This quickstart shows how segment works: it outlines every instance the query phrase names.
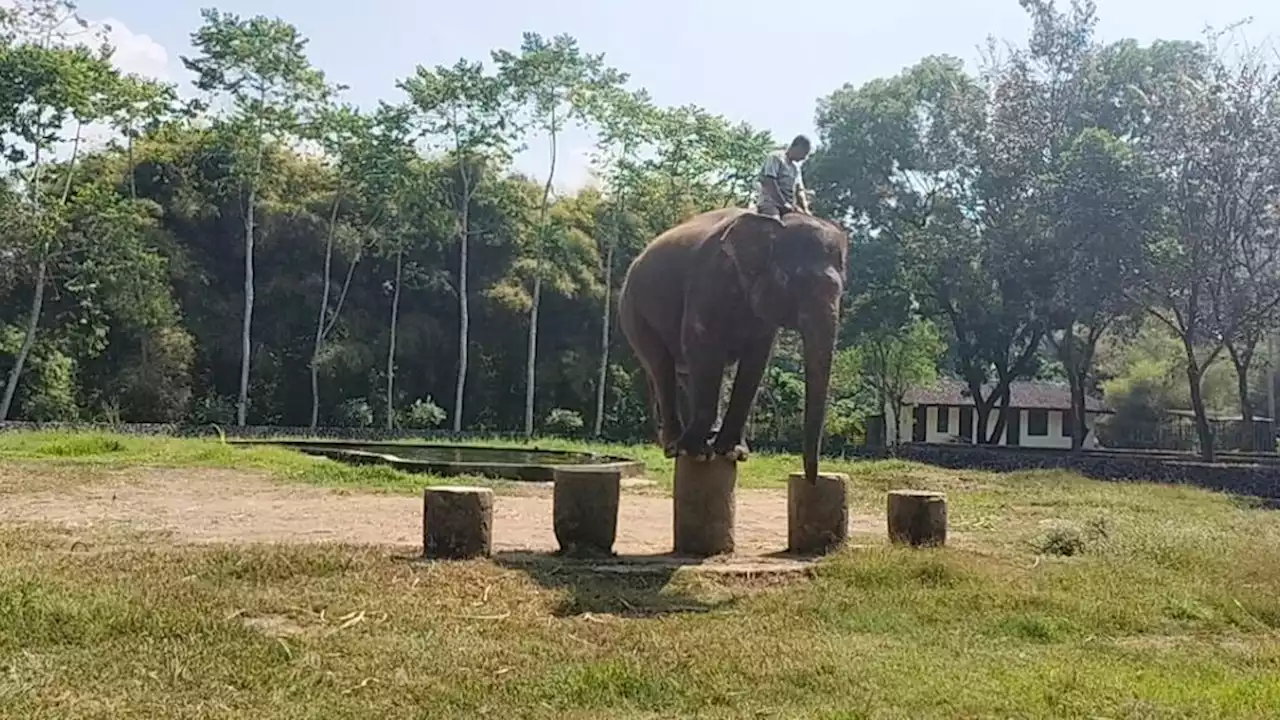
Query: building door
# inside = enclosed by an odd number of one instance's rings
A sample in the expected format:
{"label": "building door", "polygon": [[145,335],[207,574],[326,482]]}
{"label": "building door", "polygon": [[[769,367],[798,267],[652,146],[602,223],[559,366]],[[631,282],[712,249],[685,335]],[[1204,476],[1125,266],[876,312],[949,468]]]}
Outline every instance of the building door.
{"label": "building door", "polygon": [[974,408],[970,407],[961,407],[959,421],[959,434],[965,441],[970,443],[974,442]]}
{"label": "building door", "polygon": [[1021,411],[1017,409],[1011,409],[1009,412],[1009,419],[1006,428],[1006,444],[1010,446],[1018,446],[1020,443],[1021,419]]}
{"label": "building door", "polygon": [[915,407],[913,415],[912,434],[912,442],[925,442],[927,437],[927,421],[928,417],[927,412],[927,406],[920,405]]}

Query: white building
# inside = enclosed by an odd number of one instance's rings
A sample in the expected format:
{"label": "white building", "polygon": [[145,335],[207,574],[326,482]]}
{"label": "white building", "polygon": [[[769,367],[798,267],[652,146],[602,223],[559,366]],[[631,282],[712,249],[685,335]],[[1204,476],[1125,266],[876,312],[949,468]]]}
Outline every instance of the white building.
{"label": "white building", "polygon": [[[977,425],[975,408],[966,383],[954,380],[940,380],[932,386],[909,390],[898,413],[886,408],[887,441],[891,444],[902,442],[931,443],[974,443]],[[1071,404],[1069,387],[1064,384],[1036,381],[1014,381],[1010,388],[1011,417],[997,444],[1014,446],[1071,449]],[[1113,412],[1101,399],[1086,394],[1086,427],[1091,431],[1098,415]],[[999,415],[999,408],[991,410],[987,425],[988,433],[994,428]],[[1089,431],[1085,441],[1085,447],[1096,446],[1095,434]],[[993,388],[989,386],[983,389],[986,394]]]}

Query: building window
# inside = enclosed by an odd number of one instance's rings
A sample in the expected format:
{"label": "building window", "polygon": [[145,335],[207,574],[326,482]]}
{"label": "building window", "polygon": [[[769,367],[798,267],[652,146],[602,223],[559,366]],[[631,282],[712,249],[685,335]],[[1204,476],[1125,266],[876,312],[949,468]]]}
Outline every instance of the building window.
{"label": "building window", "polygon": [[1074,424],[1074,414],[1070,411],[1064,411],[1062,414],[1062,424],[1060,432],[1062,437],[1072,437],[1072,428]]}
{"label": "building window", "polygon": [[1043,437],[1048,435],[1048,410],[1038,409],[1040,410],[1029,410],[1027,422],[1027,435]]}
{"label": "building window", "polygon": [[949,423],[950,407],[944,406],[939,406],[936,409],[937,420],[936,418],[936,431],[939,433],[949,433]]}

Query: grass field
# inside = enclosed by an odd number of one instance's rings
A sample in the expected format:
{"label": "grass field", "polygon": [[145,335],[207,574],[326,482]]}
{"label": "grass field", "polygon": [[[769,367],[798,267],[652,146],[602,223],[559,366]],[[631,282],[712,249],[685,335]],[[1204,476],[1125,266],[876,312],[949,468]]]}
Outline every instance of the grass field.
{"label": "grass field", "polygon": [[[33,462],[82,472],[129,467],[212,467],[265,471],[282,480],[323,486],[418,492],[425,485],[446,481],[441,478],[401,472],[380,466],[351,466],[277,447],[236,445],[213,439],[179,439],[157,436],[130,436],[100,433],[32,432],[0,433],[0,461],[15,463]],[[543,449],[570,450],[589,449],[599,453],[643,460],[652,480],[669,487],[673,464],[656,445],[640,446],[593,444],[549,438],[531,443]],[[739,477],[742,488],[784,487],[788,473],[801,469],[800,457],[792,455],[756,455],[741,466]],[[483,440],[469,439],[457,443],[503,447],[526,447],[530,444],[506,439]],[[492,484],[478,478],[461,476],[450,479],[449,483]],[[839,469],[848,470],[856,466],[846,464]]]}
{"label": "grass field", "polygon": [[[175,545],[120,530],[87,532],[0,523],[0,716],[8,718],[672,718],[1275,718],[1280,711],[1280,515],[1216,494],[1185,488],[1091,481],[1065,473],[960,474],[893,461],[829,466],[851,473],[855,506],[880,513],[886,488],[909,486],[946,490],[956,542],[946,549],[913,551],[880,545],[850,548],[824,562],[813,579],[718,581],[694,577],[615,579],[578,574],[551,560],[529,571],[488,561],[426,565],[406,562],[381,549],[328,546]],[[0,434],[0,519],[5,495],[51,492],[136,466],[245,468],[268,473],[280,481],[396,492],[416,492],[427,479],[375,468],[351,468],[277,449],[233,448],[215,442],[100,435]],[[797,458],[754,457],[740,468],[744,486],[779,486]],[[661,481],[666,463],[649,449],[607,449],[647,461]]]}

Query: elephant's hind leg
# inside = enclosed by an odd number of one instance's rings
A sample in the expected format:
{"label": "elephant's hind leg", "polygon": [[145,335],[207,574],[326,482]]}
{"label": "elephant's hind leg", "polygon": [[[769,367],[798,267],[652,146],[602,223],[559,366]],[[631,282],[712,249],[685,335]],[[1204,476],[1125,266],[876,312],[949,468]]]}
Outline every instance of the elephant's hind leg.
{"label": "elephant's hind leg", "polygon": [[624,324],[624,331],[645,371],[652,400],[656,406],[655,420],[658,424],[659,442],[668,458],[674,456],[676,442],[683,430],[678,411],[678,398],[675,360],[657,333],[640,318]]}

